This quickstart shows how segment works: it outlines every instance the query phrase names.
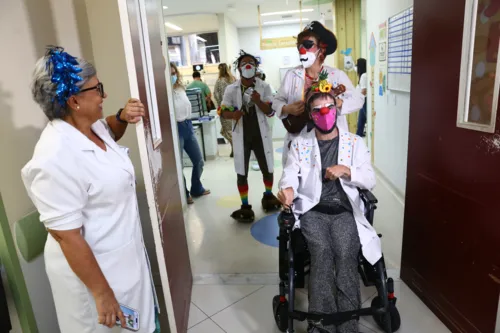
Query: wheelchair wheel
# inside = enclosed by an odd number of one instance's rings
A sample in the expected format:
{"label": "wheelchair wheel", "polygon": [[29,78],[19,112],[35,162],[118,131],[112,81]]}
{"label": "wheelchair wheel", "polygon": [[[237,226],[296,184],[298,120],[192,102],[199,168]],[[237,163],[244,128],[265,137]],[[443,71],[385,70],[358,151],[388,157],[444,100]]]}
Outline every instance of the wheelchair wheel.
{"label": "wheelchair wheel", "polygon": [[282,332],[286,332],[288,328],[288,302],[287,300],[284,304],[280,302],[280,297],[281,296],[277,295],[273,298],[273,310],[274,318],[279,330]]}
{"label": "wheelchair wheel", "polygon": [[[390,304],[389,311],[390,315],[391,325],[392,332],[397,332],[399,329],[401,325],[401,318],[398,310],[395,306],[391,305]],[[383,330],[385,330],[385,326],[384,315],[376,314],[374,314],[373,317],[378,326]],[[380,298],[381,297],[377,296],[372,300],[371,304],[372,308],[378,308],[382,307],[382,303]]]}

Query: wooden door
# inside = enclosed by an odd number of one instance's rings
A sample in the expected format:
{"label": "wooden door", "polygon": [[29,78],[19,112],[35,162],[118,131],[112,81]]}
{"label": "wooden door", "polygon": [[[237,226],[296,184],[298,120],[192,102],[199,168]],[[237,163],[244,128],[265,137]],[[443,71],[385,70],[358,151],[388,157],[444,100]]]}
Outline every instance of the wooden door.
{"label": "wooden door", "polygon": [[490,149],[486,143],[497,137],[500,129],[500,121],[497,121],[497,135],[456,128],[465,0],[414,0],[414,29],[408,167],[401,275],[403,279],[443,321],[454,332],[471,332],[494,333],[500,286],[500,216],[498,210],[500,195],[500,150]]}
{"label": "wooden door", "polygon": [[[124,30],[124,41],[127,58],[127,65],[131,79],[131,88],[133,95],[135,86],[137,95],[147,108],[147,116],[137,129],[139,144],[149,206],[161,275],[163,292],[171,331],[181,333],[187,332],[188,318],[191,298],[192,278],[180,192],[181,194],[174,149],[174,136],[178,133],[172,130],[165,77],[165,63],[162,50],[159,14],[162,10],[160,0],[119,0],[122,25],[129,28],[129,37]],[[158,112],[153,115],[150,111],[156,108]],[[161,142],[156,138],[161,132]]]}

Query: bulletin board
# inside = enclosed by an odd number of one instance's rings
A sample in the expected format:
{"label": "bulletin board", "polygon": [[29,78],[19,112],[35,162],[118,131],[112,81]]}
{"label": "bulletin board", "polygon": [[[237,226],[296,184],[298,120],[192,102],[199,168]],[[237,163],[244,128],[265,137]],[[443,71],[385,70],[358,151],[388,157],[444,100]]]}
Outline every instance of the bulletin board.
{"label": "bulletin board", "polygon": [[390,18],[388,22],[388,89],[401,91],[410,92],[411,84],[412,49],[413,35],[413,6],[401,13]]}

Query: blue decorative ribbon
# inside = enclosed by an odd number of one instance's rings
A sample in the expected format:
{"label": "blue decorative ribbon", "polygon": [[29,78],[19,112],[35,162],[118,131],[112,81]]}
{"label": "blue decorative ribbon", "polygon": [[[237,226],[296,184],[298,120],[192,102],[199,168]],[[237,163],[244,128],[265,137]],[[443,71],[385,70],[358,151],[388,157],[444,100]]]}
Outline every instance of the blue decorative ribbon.
{"label": "blue decorative ribbon", "polygon": [[77,59],[64,51],[64,48],[56,46],[49,46],[46,55],[49,56],[45,67],[51,76],[51,81],[57,85],[56,95],[52,101],[57,101],[60,107],[64,107],[69,97],[79,92],[80,89],[76,86],[77,82],[83,81],[83,78],[78,75],[82,70],[78,65]]}

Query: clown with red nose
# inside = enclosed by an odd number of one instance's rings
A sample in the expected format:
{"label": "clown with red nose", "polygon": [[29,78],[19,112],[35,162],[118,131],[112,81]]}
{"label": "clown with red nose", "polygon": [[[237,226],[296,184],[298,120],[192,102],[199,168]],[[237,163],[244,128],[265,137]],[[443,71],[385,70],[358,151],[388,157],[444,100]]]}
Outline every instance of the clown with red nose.
{"label": "clown with red nose", "polygon": [[297,37],[297,57],[301,65],[289,70],[281,82],[281,86],[273,101],[273,108],[277,117],[281,119],[288,132],[285,138],[282,162],[285,167],[290,143],[301,131],[306,125],[310,119],[306,113],[306,96],[312,87],[317,87],[320,92],[319,82],[324,80],[323,86],[329,85],[330,89],[334,90],[341,85],[345,86],[346,92],[339,96],[334,96],[336,107],[336,123],[339,129],[348,130],[346,115],[361,109],[364,103],[364,96],[356,90],[350,79],[342,70],[328,66],[325,62],[326,58],[335,53],[337,48],[337,40],[335,34],[318,21],[311,21]]}
{"label": "clown with red nose", "polygon": [[263,176],[264,190],[261,202],[262,208],[265,212],[277,210],[282,206],[273,193],[274,175],[273,176],[274,160],[271,128],[267,118],[273,116],[272,101],[273,95],[270,85],[256,77],[259,64],[255,56],[242,51],[233,66],[239,70],[241,78],[226,88],[220,110],[220,116],[226,119],[231,119],[233,126],[233,134],[232,132],[235,171],[237,175],[237,186],[241,200],[241,207],[232,213],[231,217],[242,223],[252,223],[255,218],[255,213],[249,199],[249,191],[248,176],[250,156],[253,151]]}

